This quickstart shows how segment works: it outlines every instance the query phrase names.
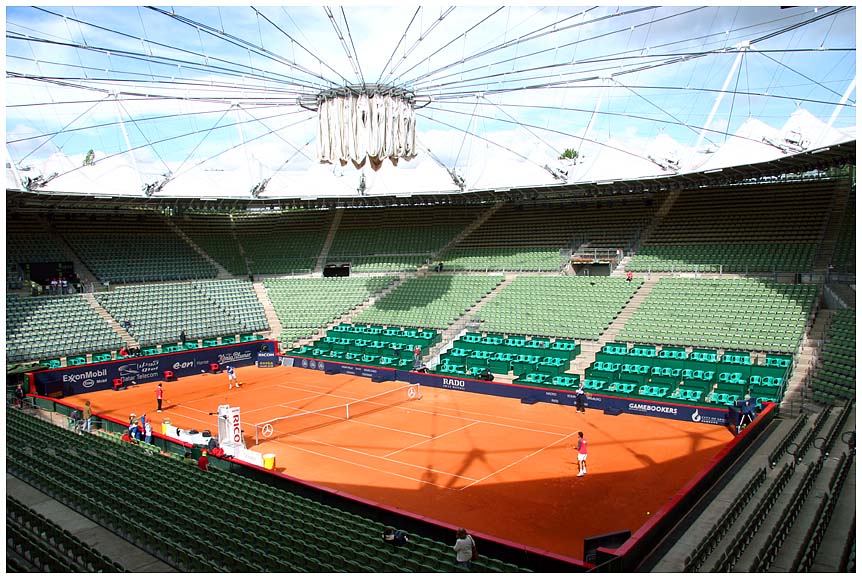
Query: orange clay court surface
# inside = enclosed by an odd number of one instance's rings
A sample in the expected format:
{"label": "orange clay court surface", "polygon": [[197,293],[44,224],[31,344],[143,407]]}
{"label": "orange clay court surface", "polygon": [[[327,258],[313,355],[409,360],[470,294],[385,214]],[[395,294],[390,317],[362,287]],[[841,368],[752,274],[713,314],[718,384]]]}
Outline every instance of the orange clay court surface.
{"label": "orange clay court surface", "polygon": [[[310,410],[326,408],[405,386],[398,382],[373,383],[370,379],[288,367],[265,369],[250,366],[236,369],[243,388],[228,391],[227,374],[193,376],[164,384],[163,413],[156,414],[155,382],[117,392],[109,390],[73,397],[70,403],[80,406],[89,398],[95,412],[126,422],[130,413],[145,414],[154,422],[154,432],[161,432],[160,422],[168,417],[176,428],[218,431],[215,413],[221,403],[240,407],[246,445],[253,451],[276,454],[276,471],[471,530],[582,560],[583,538],[626,529],[635,531],[693,477],[733,438],[726,427],[630,415],[608,416],[597,410],[578,414],[573,407],[541,403],[525,406],[520,400],[423,387],[421,400],[409,400],[368,412],[360,410],[350,421],[330,420],[321,425],[297,425],[298,432],[275,436],[255,447],[253,424]],[[580,429],[588,442],[588,475],[578,479],[577,453],[573,448]]]}

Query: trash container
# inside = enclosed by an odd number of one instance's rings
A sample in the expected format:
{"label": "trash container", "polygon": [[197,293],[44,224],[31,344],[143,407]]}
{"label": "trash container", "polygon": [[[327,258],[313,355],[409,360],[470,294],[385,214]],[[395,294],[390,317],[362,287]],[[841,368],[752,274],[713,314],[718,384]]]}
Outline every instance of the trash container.
{"label": "trash container", "polygon": [[173,436],[169,432],[171,425],[171,421],[170,419],[166,419],[162,421],[161,426],[161,433],[164,435],[169,435]]}
{"label": "trash container", "polygon": [[270,470],[274,470],[275,466],[276,454],[263,454],[263,465],[265,469]]}

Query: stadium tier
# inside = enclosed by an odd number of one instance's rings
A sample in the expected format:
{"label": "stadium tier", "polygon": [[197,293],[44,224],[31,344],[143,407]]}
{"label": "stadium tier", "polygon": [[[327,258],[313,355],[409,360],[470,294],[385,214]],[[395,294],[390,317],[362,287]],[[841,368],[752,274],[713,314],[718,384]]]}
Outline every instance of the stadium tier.
{"label": "stadium tier", "polygon": [[600,252],[604,255],[615,255],[616,249],[626,249],[634,243],[655,212],[652,204],[647,204],[642,200],[583,200],[527,203],[505,203],[494,212],[477,228],[444,254],[441,259],[447,267],[458,270],[543,271],[558,271],[568,258],[561,262],[559,250],[575,248],[590,253]]}
{"label": "stadium tier", "polygon": [[432,330],[418,330],[414,328],[388,327],[373,325],[356,325],[343,323],[329,330],[324,337],[307,346],[301,346],[291,351],[293,355],[324,360],[340,361],[365,365],[412,370],[415,364],[415,348],[420,348],[420,357],[426,356],[432,346],[440,342],[441,338],[440,333]]}
{"label": "stadium tier", "polygon": [[628,349],[626,343],[612,342],[604,345],[585,372],[583,382],[585,390],[650,400],[665,399],[702,404],[731,405],[749,395],[759,406],[766,402],[780,402],[792,371],[793,356],[772,355],[765,357],[762,363],[755,363],[755,358],[750,352],[726,350],[721,356],[714,350],[693,348],[690,352],[685,348],[675,347],[658,348],[655,344],[636,344]]}
{"label": "stadium tier", "polygon": [[30,214],[15,213],[7,215],[6,228],[6,241],[7,283],[9,289],[20,289],[23,285],[25,279],[29,279],[27,275],[30,264],[53,264],[55,268],[52,273],[56,273],[56,265],[71,260],[56,243],[37,216]]}
{"label": "stadium tier", "polygon": [[57,216],[50,220],[51,225],[72,249],[91,272],[102,282],[117,283],[144,282],[209,278],[215,277],[217,269],[168,227],[165,219],[157,215],[145,213],[132,214],[66,214],[62,217]]}
{"label": "stadium tier", "polygon": [[813,265],[817,246],[821,238],[838,181],[825,179],[781,184],[738,186],[733,188],[690,190],[682,191],[666,216],[658,222],[627,266],[631,271],[691,271],[732,273],[736,272],[809,271]]}
{"label": "stadium tier", "polygon": [[466,227],[485,208],[480,207],[400,207],[345,210],[342,216],[328,252],[327,260],[334,262],[350,262],[352,270],[359,272],[370,272],[414,270],[421,266]]}
{"label": "stadium tier", "polygon": [[755,278],[740,278],[734,279],[714,278],[704,279],[664,277],[659,281],[617,336],[619,341],[640,342],[682,346],[696,346],[794,354],[799,346],[818,293],[818,286],[805,284],[782,284]]}
{"label": "stadium tier", "polygon": [[571,340],[541,338],[535,337],[531,339],[523,335],[467,332],[464,336],[454,341],[451,348],[442,354],[435,372],[446,375],[475,378],[488,371],[494,374],[514,374],[514,384],[552,385],[556,387],[574,389],[579,382],[579,376],[567,373],[571,362],[580,352],[580,345]]}
{"label": "stadium tier", "polygon": [[446,328],[489,293],[504,280],[502,276],[427,275],[422,277],[407,279],[391,292],[354,317],[352,321],[362,324],[395,325],[428,328]]}
{"label": "stadium tier", "polygon": [[536,336],[555,336],[597,341],[644,281],[638,277],[631,283],[620,277],[544,276],[519,275],[479,310],[478,316],[481,320],[481,329],[488,332],[512,333]]}
{"label": "stadium tier", "polygon": [[835,312],[825,338],[823,348],[819,358],[820,366],[811,382],[814,393],[815,400],[832,405],[837,400],[855,399],[856,395],[855,381],[856,361],[856,330],[855,309],[843,309]]}
{"label": "stadium tier", "polygon": [[[213,469],[206,473],[171,456],[149,453],[126,443],[117,444],[112,437],[81,436],[17,411],[7,411],[7,469],[18,477],[184,572],[418,572],[457,571],[450,546],[411,532],[410,548],[400,553],[378,539],[383,523],[243,476]],[[526,570],[485,555],[473,565],[478,572],[518,572]],[[224,517],[224,503],[212,499],[216,496],[230,497],[232,517]],[[195,515],[177,521],[177,513],[191,513]]]}
{"label": "stadium tier", "polygon": [[113,291],[100,293],[95,298],[120,323],[129,322],[128,332],[143,346],[179,342],[181,331],[185,330],[187,339],[192,341],[224,335],[252,332],[269,329],[261,304],[257,300],[250,282],[235,280],[228,281],[204,281],[135,286],[122,286]]}
{"label": "stadium tier", "polygon": [[854,188],[851,192],[844,211],[839,230],[831,263],[835,266],[835,271],[839,273],[848,273],[855,274],[855,205],[856,197]]}
{"label": "stadium tier", "polygon": [[16,362],[58,358],[62,356],[84,356],[85,362],[87,353],[120,349],[123,340],[81,295],[49,296],[29,298],[6,294],[6,357],[8,362]]}
{"label": "stadium tier", "polygon": [[314,269],[316,261],[327,235],[331,221],[331,214],[320,211],[299,211],[260,215],[248,214],[224,215],[185,215],[174,220],[175,224],[197,245],[231,273],[236,275],[257,274],[286,274],[309,273]]}
{"label": "stadium tier", "polygon": [[288,343],[300,338],[304,338],[312,335],[390,284],[396,277],[383,277],[288,278],[271,278],[264,281],[268,296],[284,329],[278,339]]}

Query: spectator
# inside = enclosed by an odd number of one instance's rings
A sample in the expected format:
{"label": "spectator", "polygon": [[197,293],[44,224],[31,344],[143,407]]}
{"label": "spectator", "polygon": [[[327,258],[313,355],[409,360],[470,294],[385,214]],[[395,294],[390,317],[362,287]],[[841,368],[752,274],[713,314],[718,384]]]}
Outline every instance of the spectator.
{"label": "spectator", "polygon": [[456,554],[456,562],[458,566],[468,570],[471,568],[471,561],[474,557],[475,547],[475,543],[471,535],[468,534],[464,528],[459,528],[456,534],[456,542],[453,548]]}
{"label": "spectator", "polygon": [[14,394],[14,405],[19,408],[23,408],[23,403],[25,396],[23,389],[21,384],[17,384]]}
{"label": "spectator", "polygon": [[394,551],[399,547],[404,545],[410,540],[407,534],[400,530],[395,530],[391,527],[386,527],[383,532],[383,541],[393,546],[392,547]]}
{"label": "spectator", "polygon": [[191,452],[187,451],[184,456],[183,461],[184,464],[192,465],[196,464],[194,460],[191,455]]}
{"label": "spectator", "polygon": [[129,355],[126,344],[124,344],[121,348],[118,353],[119,358],[125,358]]}
{"label": "spectator", "polygon": [[88,399],[85,403],[83,410],[83,429],[89,433],[91,430],[91,421],[92,415],[91,404]]}
{"label": "spectator", "polygon": [[633,272],[629,271],[626,274],[626,278],[627,282],[632,282],[633,280]]}
{"label": "spectator", "polygon": [[198,468],[203,471],[208,471],[208,462],[207,451],[206,449],[202,449],[200,457],[198,461]]}
{"label": "spectator", "polygon": [[145,425],[145,430],[144,428],[145,436],[145,441],[148,445],[152,443],[152,428],[151,421],[147,421]]}
{"label": "spectator", "polygon": [[187,339],[187,337],[185,329],[183,329],[180,334],[180,341],[183,345],[186,343]]}

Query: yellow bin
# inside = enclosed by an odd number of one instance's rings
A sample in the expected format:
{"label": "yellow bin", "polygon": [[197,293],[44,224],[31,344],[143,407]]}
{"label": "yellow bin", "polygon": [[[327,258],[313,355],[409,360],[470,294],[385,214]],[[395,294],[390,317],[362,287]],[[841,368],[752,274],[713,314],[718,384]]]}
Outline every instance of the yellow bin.
{"label": "yellow bin", "polygon": [[276,456],[275,454],[263,454],[263,464],[264,468],[270,470],[274,470],[275,466],[275,462]]}
{"label": "yellow bin", "polygon": [[171,425],[171,423],[170,419],[165,419],[161,424],[161,432],[164,436],[168,434],[168,430]]}

